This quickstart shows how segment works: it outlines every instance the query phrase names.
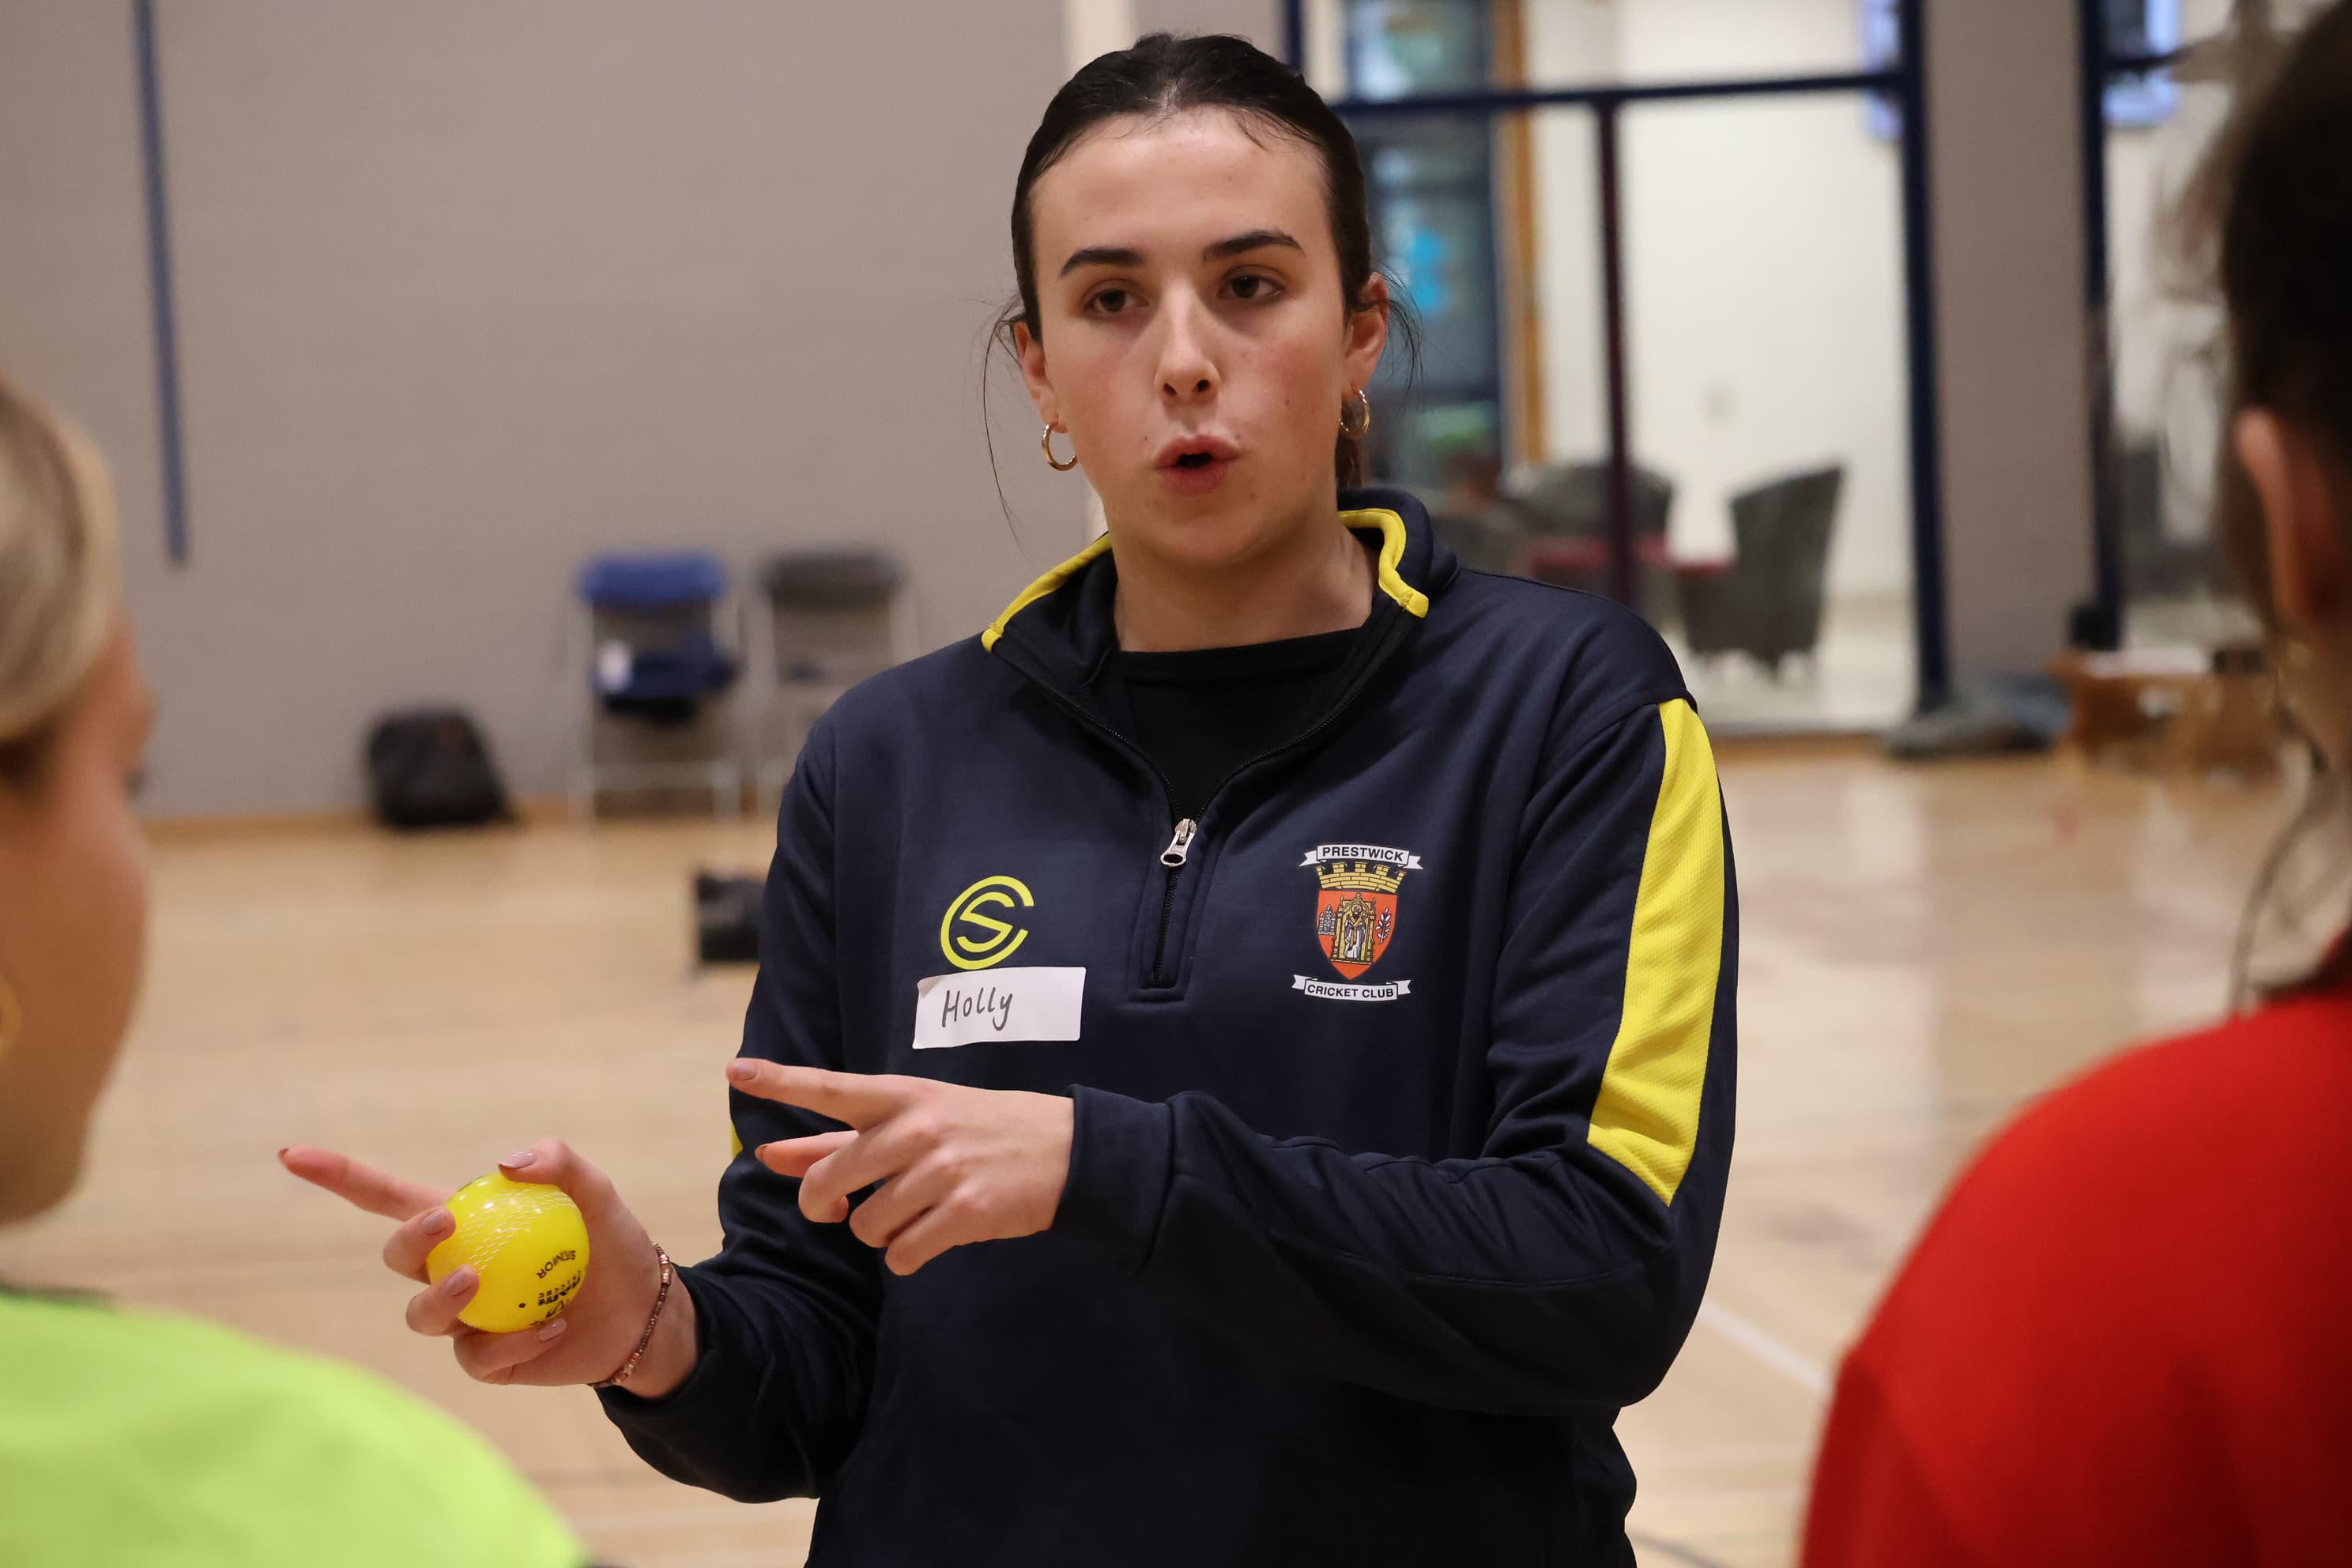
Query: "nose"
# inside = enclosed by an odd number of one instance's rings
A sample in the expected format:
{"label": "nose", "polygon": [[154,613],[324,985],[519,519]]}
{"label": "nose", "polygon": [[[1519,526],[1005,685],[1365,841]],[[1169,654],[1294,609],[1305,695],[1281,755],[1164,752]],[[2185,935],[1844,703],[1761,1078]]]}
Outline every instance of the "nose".
{"label": "nose", "polygon": [[1213,324],[1192,299],[1181,295],[1162,307],[1160,321],[1163,332],[1156,368],[1162,400],[1179,406],[1201,403],[1213,396],[1221,382],[1211,339]]}

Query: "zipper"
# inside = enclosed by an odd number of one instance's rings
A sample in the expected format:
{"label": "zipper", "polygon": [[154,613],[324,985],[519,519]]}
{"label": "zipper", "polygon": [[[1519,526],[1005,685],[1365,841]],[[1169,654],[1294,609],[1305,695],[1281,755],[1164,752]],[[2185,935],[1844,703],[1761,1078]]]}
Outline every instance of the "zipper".
{"label": "zipper", "polygon": [[1199,829],[1196,819],[1179,817],[1171,781],[1139,743],[1098,717],[1062,689],[1024,669],[1023,673],[1087,727],[1115,742],[1136,758],[1159,784],[1173,824],[1171,841],[1157,857],[1166,870],[1162,909],[1149,982],[1153,986],[1162,985],[1166,954],[1179,879]]}
{"label": "zipper", "polygon": [[[1199,831],[1199,819],[1179,816],[1171,781],[1138,742],[1113,727],[1059,688],[1024,669],[1023,673],[1086,725],[1110,739],[1132,754],[1159,783],[1172,821],[1172,838],[1157,858],[1166,871],[1162,910],[1148,984],[1155,987],[1166,984],[1168,949],[1179,881]],[[1217,783],[1199,809],[1204,818],[1218,796],[1239,776],[1305,746],[1338,724],[1388,658],[1411,624],[1401,618],[1350,686],[1321,718],[1294,738],[1233,768]]]}
{"label": "zipper", "polygon": [[1166,984],[1166,957],[1179,880],[1199,827],[1196,819],[1185,818],[1176,824],[1171,844],[1160,856],[1160,863],[1167,868],[1162,909],[1150,975],[1150,984],[1155,986]]}

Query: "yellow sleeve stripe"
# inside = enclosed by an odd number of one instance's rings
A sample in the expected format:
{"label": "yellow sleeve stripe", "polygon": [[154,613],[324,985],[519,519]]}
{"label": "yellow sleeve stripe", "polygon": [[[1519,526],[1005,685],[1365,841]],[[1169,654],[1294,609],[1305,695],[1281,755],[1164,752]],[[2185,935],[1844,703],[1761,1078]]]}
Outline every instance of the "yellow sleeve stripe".
{"label": "yellow sleeve stripe", "polygon": [[1686,700],[1677,700],[1660,706],[1665,758],[1633,921],[1622,1015],[1591,1118],[1589,1143],[1635,1173],[1670,1206],[1695,1152],[1722,958],[1726,880],[1720,793],[1711,747],[1700,721]]}

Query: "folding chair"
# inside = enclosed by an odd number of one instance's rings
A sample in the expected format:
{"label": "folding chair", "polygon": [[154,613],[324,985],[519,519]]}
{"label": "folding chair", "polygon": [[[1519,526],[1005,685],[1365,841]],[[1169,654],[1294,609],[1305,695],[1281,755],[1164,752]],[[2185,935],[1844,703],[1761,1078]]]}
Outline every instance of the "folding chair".
{"label": "folding chair", "polygon": [[[744,778],[733,701],[742,642],[740,606],[731,605],[730,574],[716,555],[697,552],[608,553],[590,559],[576,580],[590,687],[572,797],[575,816],[593,817],[602,795],[614,790],[708,789],[720,816],[740,813]],[[719,634],[731,617],[735,635],[724,644]]]}
{"label": "folding chair", "polygon": [[769,603],[774,689],[761,727],[756,773],[763,802],[780,795],[811,726],[843,691],[920,651],[901,565],[890,552],[877,549],[838,549],[785,553],[770,558],[761,571],[761,584]]}

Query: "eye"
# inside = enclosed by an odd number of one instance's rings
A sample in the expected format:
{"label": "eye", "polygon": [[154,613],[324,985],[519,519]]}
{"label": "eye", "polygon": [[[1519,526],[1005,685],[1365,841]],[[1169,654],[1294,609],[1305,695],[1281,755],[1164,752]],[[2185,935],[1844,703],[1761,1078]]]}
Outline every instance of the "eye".
{"label": "eye", "polygon": [[1088,313],[1108,315],[1120,313],[1132,302],[1133,297],[1129,290],[1119,288],[1106,288],[1089,298],[1085,308]]}
{"label": "eye", "polygon": [[1271,300],[1281,293],[1281,287],[1276,280],[1266,276],[1255,274],[1241,274],[1233,279],[1228,286],[1237,299],[1251,302],[1258,302]]}

